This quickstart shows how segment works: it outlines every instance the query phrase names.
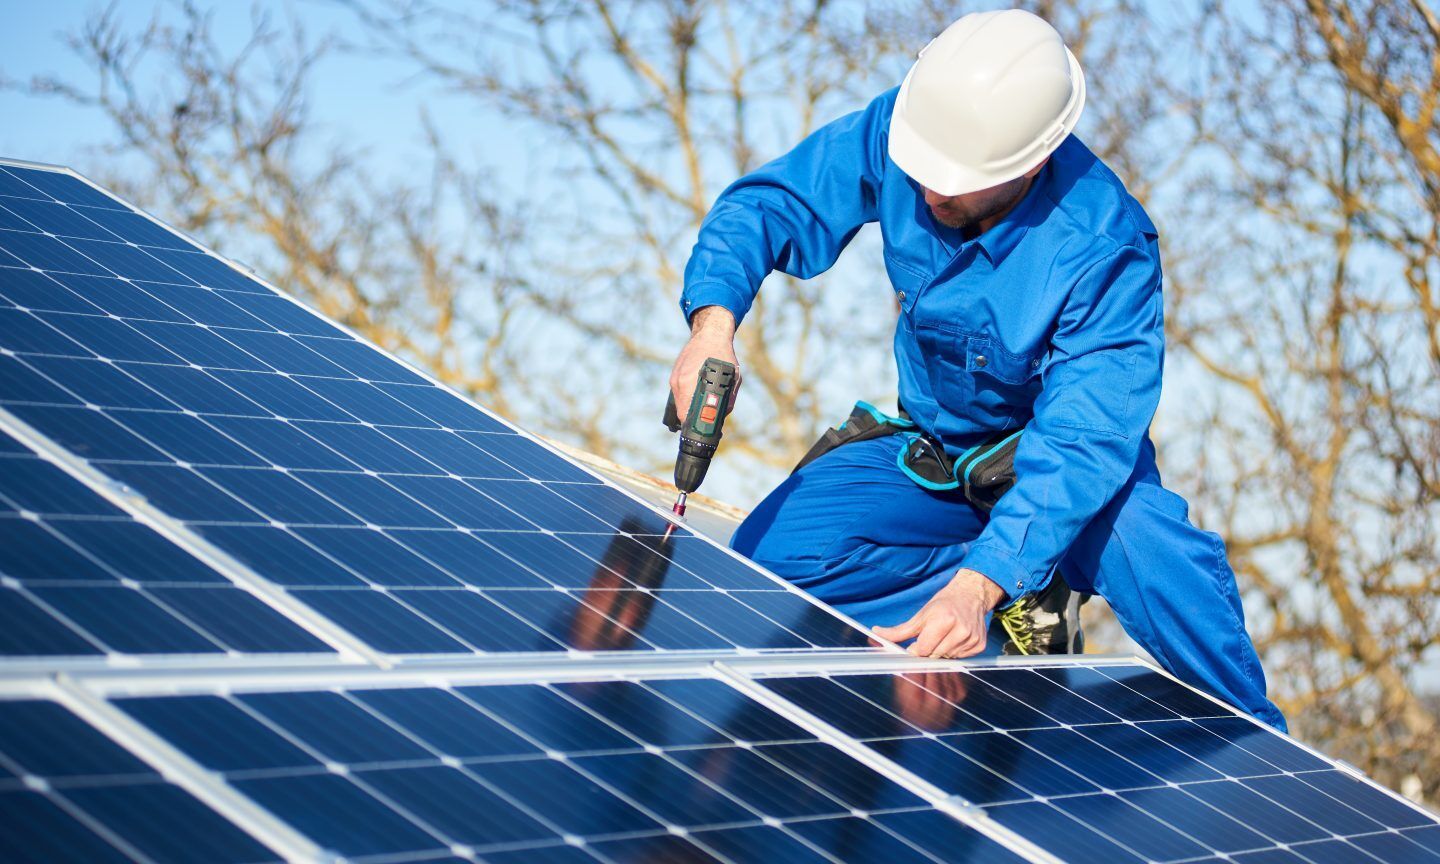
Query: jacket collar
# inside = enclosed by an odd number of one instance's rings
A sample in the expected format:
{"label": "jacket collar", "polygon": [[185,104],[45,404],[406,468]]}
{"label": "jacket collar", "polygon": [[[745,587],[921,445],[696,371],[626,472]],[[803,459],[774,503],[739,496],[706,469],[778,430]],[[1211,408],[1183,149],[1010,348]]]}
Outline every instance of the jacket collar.
{"label": "jacket collar", "polygon": [[1051,166],[1047,164],[1034,179],[1022,200],[995,225],[974,239],[986,255],[993,267],[998,267],[1023,238],[1033,221],[1038,201],[1046,195],[1043,187],[1048,185]]}

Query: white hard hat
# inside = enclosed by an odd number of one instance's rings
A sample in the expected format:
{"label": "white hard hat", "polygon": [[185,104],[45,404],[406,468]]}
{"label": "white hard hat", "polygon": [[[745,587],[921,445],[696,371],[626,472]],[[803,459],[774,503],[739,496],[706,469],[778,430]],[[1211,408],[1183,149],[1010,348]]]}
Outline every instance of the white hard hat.
{"label": "white hard hat", "polygon": [[1083,110],[1086,90],[1082,69],[1054,27],[1034,14],[1019,9],[969,14],[959,19],[924,48],[902,84],[891,117],[888,154],[901,170],[929,190],[948,197],[989,188],[1020,177],[1041,163],[1073,130]]}

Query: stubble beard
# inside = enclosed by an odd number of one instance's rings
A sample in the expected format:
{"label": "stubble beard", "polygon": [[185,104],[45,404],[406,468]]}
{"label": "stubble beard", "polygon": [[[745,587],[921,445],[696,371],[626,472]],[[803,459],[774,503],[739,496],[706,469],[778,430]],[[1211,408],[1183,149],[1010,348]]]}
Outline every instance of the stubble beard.
{"label": "stubble beard", "polygon": [[930,208],[933,217],[941,224],[947,227],[964,231],[978,231],[981,223],[1008,210],[1022,198],[1030,187],[1025,177],[1003,185],[1002,190],[997,190],[994,197],[978,206],[971,206],[950,202]]}

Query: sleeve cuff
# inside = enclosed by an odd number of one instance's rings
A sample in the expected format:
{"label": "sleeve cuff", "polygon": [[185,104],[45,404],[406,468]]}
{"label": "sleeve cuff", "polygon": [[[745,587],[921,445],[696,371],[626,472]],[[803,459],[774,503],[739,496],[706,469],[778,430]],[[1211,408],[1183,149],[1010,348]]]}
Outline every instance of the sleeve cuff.
{"label": "sleeve cuff", "polygon": [[683,291],[680,300],[680,305],[688,324],[695,311],[707,306],[720,306],[731,312],[735,319],[737,327],[750,307],[753,297],[724,282],[708,281],[687,285]]}
{"label": "sleeve cuff", "polygon": [[961,563],[960,568],[974,570],[997,584],[1012,600],[1031,591],[1036,582],[1027,568],[1013,555],[997,546],[976,544],[972,546]]}

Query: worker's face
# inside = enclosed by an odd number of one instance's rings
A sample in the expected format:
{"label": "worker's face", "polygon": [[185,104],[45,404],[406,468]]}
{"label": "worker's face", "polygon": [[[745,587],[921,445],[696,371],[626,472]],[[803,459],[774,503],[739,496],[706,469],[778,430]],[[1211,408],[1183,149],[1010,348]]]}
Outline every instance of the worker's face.
{"label": "worker's face", "polygon": [[947,227],[961,229],[983,229],[990,226],[981,224],[1005,213],[1022,199],[1029,188],[1030,183],[1045,163],[1042,164],[1021,177],[996,186],[974,192],[953,196],[944,196],[924,188],[924,199],[935,219]]}
{"label": "worker's face", "polygon": [[1029,178],[1021,177],[995,187],[955,196],[943,196],[928,189],[924,189],[924,199],[936,221],[950,228],[971,229],[978,227],[985,221],[1001,215],[1015,205],[1028,189]]}

